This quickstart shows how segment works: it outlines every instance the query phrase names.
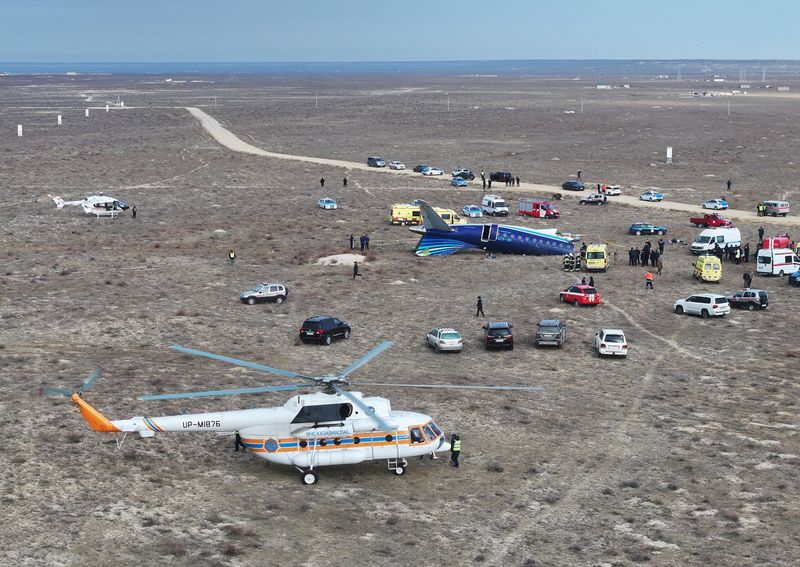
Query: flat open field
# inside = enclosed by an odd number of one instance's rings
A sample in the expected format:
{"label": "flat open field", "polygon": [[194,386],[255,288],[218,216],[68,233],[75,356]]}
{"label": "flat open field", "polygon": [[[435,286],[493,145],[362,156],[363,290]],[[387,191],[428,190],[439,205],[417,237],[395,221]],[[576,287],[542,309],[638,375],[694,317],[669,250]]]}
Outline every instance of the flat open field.
{"label": "flat open field", "polygon": [[[480,201],[481,188],[451,189],[446,180],[417,178],[233,153],[216,143],[183,107],[201,107],[245,141],[271,151],[363,162],[368,155],[439,166],[513,171],[525,181],[557,184],[581,170],[586,181],[622,183],[626,195],[641,187],[660,187],[670,200],[693,203],[723,194],[725,179],[733,178],[732,207],[748,209],[767,196],[797,201],[798,120],[793,92],[693,99],[685,94],[704,87],[632,82],[631,89],[595,90],[593,82],[502,78],[348,77],[202,78],[212,82],[167,84],[159,77],[0,77],[0,418],[3,440],[0,556],[13,565],[451,565],[797,565],[800,561],[798,465],[799,290],[778,278],[756,278],[754,284],[770,292],[770,308],[763,312],[735,311],[723,319],[705,320],[672,314],[674,300],[700,290],[732,292],[740,288],[745,265],[725,264],[722,284],[696,284],[687,246],[668,244],[654,291],[644,292],[644,269],[627,267],[626,251],[648,239],[625,234],[629,223],[646,220],[668,226],[668,236],[691,242],[697,232],[682,212],[619,205],[582,209],[572,195],[559,203],[560,221],[510,217],[509,224],[558,228],[609,244],[619,257],[607,273],[593,275],[604,302],[594,309],[560,305],[557,292],[574,281],[556,257],[486,257],[476,252],[435,259],[414,257],[415,234],[387,223],[388,205],[417,198],[455,209]],[[84,397],[111,419],[280,405],[287,394],[174,402],[138,402],[139,394],[284,383],[278,378],[174,353],[167,346],[180,344],[313,375],[344,368],[381,340],[395,341],[393,347],[353,374],[354,381],[541,385],[543,394],[371,389],[364,394],[387,396],[396,410],[420,410],[463,439],[462,468],[454,469],[442,460],[413,460],[405,477],[394,477],[383,462],[320,469],[320,483],[303,487],[296,472],[233,450],[232,438],[210,434],[129,437],[118,450],[113,437],[90,431],[71,402],[37,395],[42,385],[75,387],[98,365],[104,375]],[[137,206],[139,218],[91,219],[72,206],[57,211],[46,193],[76,199],[100,190]],[[299,345],[295,335],[303,318],[316,314],[338,315],[353,325],[353,337],[326,347]],[[512,352],[484,352],[475,296],[483,296],[487,319],[512,321],[518,346]],[[348,251],[349,233],[372,237],[363,278],[353,281],[349,267],[318,267],[319,258]],[[291,295],[283,305],[245,306],[237,294],[265,279],[287,282]],[[599,327],[623,327],[631,352],[625,360],[598,359],[591,345]],[[463,354],[438,356],[423,346],[425,332],[437,325],[454,326],[467,340]],[[537,349],[530,344],[540,318],[561,318],[569,328],[564,349]],[[339,211],[322,211],[314,205],[322,195],[338,199]],[[757,224],[738,225],[755,249]],[[667,145],[676,148],[673,166],[662,164]],[[794,232],[797,228],[769,223],[766,232]],[[514,203],[518,194],[501,186],[499,192]],[[127,108],[103,109],[119,97]],[[226,261],[231,247],[238,253],[235,266]]]}

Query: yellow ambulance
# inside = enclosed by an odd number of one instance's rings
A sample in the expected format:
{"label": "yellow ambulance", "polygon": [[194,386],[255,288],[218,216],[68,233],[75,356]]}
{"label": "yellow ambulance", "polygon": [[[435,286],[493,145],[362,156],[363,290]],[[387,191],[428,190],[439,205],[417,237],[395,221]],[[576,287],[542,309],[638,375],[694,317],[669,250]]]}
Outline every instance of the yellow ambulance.
{"label": "yellow ambulance", "polygon": [[586,249],[586,254],[585,267],[587,271],[606,271],[609,264],[609,258],[608,249],[606,244],[589,244]]}
{"label": "yellow ambulance", "polygon": [[[399,204],[395,203],[389,208],[390,216],[389,222],[394,225],[418,225],[422,223],[422,218],[419,205],[411,204]],[[467,224],[466,220],[458,215],[455,211],[450,209],[433,208],[445,222],[450,225],[455,224]]]}
{"label": "yellow ambulance", "polygon": [[700,255],[696,260],[694,266],[694,271],[693,276],[700,281],[707,282],[718,282],[721,280],[722,272],[722,264],[719,258],[714,255]]}

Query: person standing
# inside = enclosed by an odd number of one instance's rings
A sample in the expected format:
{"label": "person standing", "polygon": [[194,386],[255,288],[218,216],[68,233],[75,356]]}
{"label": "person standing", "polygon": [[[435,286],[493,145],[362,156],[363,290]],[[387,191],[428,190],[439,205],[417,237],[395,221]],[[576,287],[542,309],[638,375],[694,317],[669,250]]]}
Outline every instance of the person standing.
{"label": "person standing", "polygon": [[319,181],[321,188],[324,188],[325,184],[325,180],[324,177],[319,179],[321,180]]}
{"label": "person standing", "polygon": [[451,437],[451,464],[455,467],[459,467],[459,458],[461,450],[461,442],[460,438],[458,434],[453,434]]}
{"label": "person standing", "polygon": [[476,313],[476,317],[481,316],[485,316],[483,309],[483,304],[481,296],[477,296],[477,302],[476,306],[477,308]]}
{"label": "person standing", "polygon": [[729,178],[726,183],[727,187],[728,192],[729,191],[731,190],[732,182],[730,178]]}
{"label": "person standing", "polygon": [[516,187],[520,187],[520,180],[519,176],[517,176],[515,177],[516,183]]}
{"label": "person standing", "polygon": [[354,234],[352,233],[350,233],[349,239],[350,249],[353,250],[354,248]]}
{"label": "person standing", "polygon": [[765,230],[763,226],[760,226],[758,230],[759,242],[763,242],[763,238],[764,236]]}
{"label": "person standing", "polygon": [[362,253],[365,249],[365,235],[361,235],[360,240],[360,250]]}
{"label": "person standing", "polygon": [[342,184],[343,188],[347,188],[347,183],[348,183],[346,175],[343,179]]}
{"label": "person standing", "polygon": [[639,248],[637,246],[634,250],[634,254],[633,261],[634,259],[633,265],[635,266],[639,266],[640,262],[640,257],[641,253]]}
{"label": "person standing", "polygon": [[578,170],[577,173],[577,180],[582,180],[581,175],[582,171],[580,170]]}
{"label": "person standing", "polygon": [[665,246],[665,242],[662,237],[662,239],[659,239],[658,246],[659,254],[662,255],[663,255]]}
{"label": "person standing", "polygon": [[750,247],[750,246],[749,242],[745,244],[743,251],[743,260],[745,263],[749,263]]}
{"label": "person standing", "polygon": [[741,256],[742,252],[741,249],[741,245],[737,246],[736,246],[733,252],[735,265],[739,265],[741,261]]}
{"label": "person standing", "polygon": [[359,269],[358,262],[354,260],[353,269],[353,280],[357,277],[364,277],[359,273]]}
{"label": "person standing", "polygon": [[491,178],[490,178],[487,183],[488,188],[490,191],[492,186],[492,182]]}
{"label": "person standing", "polygon": [[593,276],[590,276],[588,284],[590,287],[594,287],[595,286],[595,282],[594,281]]}
{"label": "person standing", "polygon": [[743,280],[744,286],[745,288],[749,288],[751,287],[752,279],[752,270],[746,270],[743,274]]}
{"label": "person standing", "polygon": [[235,434],[235,451],[238,452],[240,448],[240,446],[242,450],[246,450],[246,446],[243,442],[241,437],[238,431]]}
{"label": "person standing", "polygon": [[137,215],[137,209],[135,205],[133,205],[131,210],[132,214],[132,219],[136,219]]}
{"label": "person standing", "polygon": [[370,239],[367,233],[364,235],[365,243],[365,250],[369,250],[369,241]]}
{"label": "person standing", "polygon": [[652,272],[648,270],[645,274],[645,289],[654,289],[653,284],[654,277]]}
{"label": "person standing", "polygon": [[632,246],[628,252],[629,258],[629,266],[634,266],[634,249]]}
{"label": "person standing", "polygon": [[236,255],[234,250],[232,249],[230,249],[228,255],[230,263],[233,264],[235,263]]}
{"label": "person standing", "polygon": [[663,269],[663,261],[660,255],[659,256],[656,263],[657,269],[657,274],[661,276]]}
{"label": "person standing", "polygon": [[484,191],[487,187],[487,184],[485,176],[482,172],[481,178],[482,182],[482,188]]}

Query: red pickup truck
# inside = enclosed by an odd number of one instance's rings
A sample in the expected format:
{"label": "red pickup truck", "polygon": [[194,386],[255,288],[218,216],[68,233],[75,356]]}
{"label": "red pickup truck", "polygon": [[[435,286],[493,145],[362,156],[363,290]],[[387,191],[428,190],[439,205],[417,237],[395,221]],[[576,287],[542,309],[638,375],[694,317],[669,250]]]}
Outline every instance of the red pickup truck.
{"label": "red pickup truck", "polygon": [[722,217],[717,213],[713,213],[709,214],[705,214],[701,217],[693,217],[689,219],[691,224],[693,224],[698,227],[712,228],[715,227],[728,227],[732,226],[732,222],[729,220]]}

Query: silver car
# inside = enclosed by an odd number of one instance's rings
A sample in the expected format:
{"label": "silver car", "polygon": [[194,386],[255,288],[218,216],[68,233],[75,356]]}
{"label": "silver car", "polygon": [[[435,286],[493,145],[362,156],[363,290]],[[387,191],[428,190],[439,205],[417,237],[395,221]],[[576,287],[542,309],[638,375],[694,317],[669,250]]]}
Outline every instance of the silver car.
{"label": "silver car", "polygon": [[547,345],[562,346],[566,339],[566,326],[559,320],[541,320],[538,324],[536,333],[535,342],[537,346]]}
{"label": "silver car", "polygon": [[426,335],[426,344],[434,349],[437,353],[443,351],[454,351],[459,352],[463,350],[463,343],[461,335],[454,328],[435,328]]}
{"label": "silver car", "polygon": [[288,290],[284,284],[264,282],[259,284],[255,288],[241,293],[240,298],[242,302],[252,305],[258,302],[264,302],[273,301],[279,304],[284,302],[288,295]]}

